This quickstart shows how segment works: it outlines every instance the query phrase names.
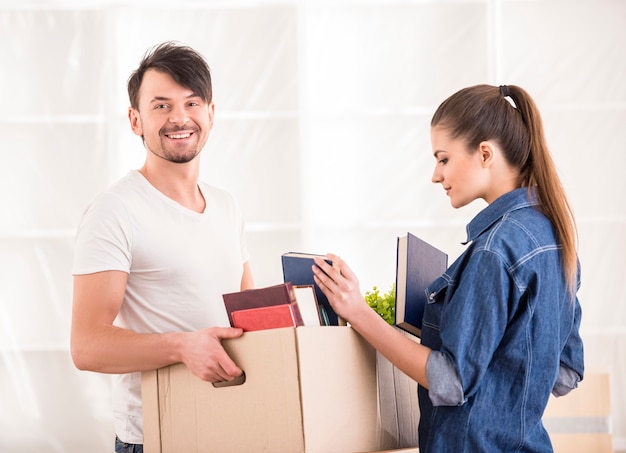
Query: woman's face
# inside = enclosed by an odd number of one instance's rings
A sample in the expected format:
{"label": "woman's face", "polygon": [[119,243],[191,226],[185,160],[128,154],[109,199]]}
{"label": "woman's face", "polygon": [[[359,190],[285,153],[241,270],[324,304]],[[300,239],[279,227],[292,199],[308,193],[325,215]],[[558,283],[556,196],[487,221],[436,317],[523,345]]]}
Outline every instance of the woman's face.
{"label": "woman's face", "polygon": [[440,126],[436,126],[431,129],[431,141],[433,153],[436,160],[435,168],[432,177],[432,182],[441,184],[446,193],[450,198],[451,205],[456,208],[462,207],[479,198],[486,199],[487,187],[489,176],[485,167],[482,153],[477,150],[468,150],[466,144],[460,139],[451,139],[446,129]]}

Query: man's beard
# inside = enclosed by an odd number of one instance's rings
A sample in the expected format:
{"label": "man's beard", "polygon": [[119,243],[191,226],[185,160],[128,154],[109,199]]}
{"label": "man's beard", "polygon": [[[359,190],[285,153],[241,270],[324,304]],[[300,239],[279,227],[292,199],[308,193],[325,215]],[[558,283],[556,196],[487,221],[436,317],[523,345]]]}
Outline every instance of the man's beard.
{"label": "man's beard", "polygon": [[198,149],[191,150],[187,152],[178,154],[169,152],[168,150],[163,147],[161,149],[162,155],[154,151],[150,150],[154,155],[169,162],[181,164],[187,163],[191,161],[197,157],[199,153]]}

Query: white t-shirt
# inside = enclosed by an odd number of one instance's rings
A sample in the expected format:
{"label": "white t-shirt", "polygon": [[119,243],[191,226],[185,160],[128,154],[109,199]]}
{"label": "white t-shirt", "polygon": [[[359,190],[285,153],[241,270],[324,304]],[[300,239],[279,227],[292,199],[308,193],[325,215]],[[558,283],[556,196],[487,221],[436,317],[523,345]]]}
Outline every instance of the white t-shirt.
{"label": "white t-shirt", "polygon": [[[232,197],[223,190],[200,183],[199,186],[206,202],[205,212],[198,213],[184,207],[157,190],[137,170],[132,172],[94,199],[85,211],[77,232],[73,274],[78,275],[110,270],[124,271],[129,274],[123,303],[114,324],[140,333],[161,333],[177,331],[193,331],[213,326],[229,326],[229,321],[224,306],[222,294],[240,290],[243,265],[248,259],[242,215]],[[116,434],[123,442],[142,443],[141,376],[139,372],[114,376],[113,401]]]}

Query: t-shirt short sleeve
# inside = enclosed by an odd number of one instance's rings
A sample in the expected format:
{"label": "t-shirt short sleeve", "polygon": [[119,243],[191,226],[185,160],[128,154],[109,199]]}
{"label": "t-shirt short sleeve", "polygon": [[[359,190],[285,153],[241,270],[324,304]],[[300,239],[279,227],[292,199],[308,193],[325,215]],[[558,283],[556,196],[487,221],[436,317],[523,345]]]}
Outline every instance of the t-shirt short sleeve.
{"label": "t-shirt short sleeve", "polygon": [[72,270],[73,275],[79,275],[111,270],[130,272],[131,256],[130,252],[132,239],[128,213],[126,207],[117,194],[103,193],[93,200],[86,210],[77,229],[75,245],[74,263]]}

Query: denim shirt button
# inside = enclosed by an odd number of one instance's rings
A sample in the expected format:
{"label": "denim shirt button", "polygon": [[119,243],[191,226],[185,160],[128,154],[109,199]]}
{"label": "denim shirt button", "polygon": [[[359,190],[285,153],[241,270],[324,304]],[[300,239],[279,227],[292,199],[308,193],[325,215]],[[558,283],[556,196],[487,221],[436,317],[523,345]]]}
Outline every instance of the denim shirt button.
{"label": "denim shirt button", "polygon": [[435,296],[435,293],[433,292],[431,293],[430,293],[428,297],[430,301],[434,300]]}

